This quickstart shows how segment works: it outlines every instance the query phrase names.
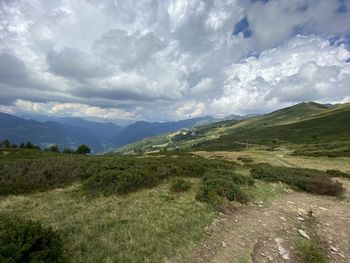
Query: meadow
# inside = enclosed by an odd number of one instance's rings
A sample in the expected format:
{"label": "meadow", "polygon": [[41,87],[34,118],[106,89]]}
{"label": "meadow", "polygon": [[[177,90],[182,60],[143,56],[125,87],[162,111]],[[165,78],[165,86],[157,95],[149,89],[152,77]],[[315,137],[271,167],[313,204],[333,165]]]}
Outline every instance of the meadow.
{"label": "meadow", "polygon": [[[221,213],[236,203],[248,207],[258,200],[267,201],[292,189],[319,195],[342,196],[344,190],[341,184],[333,181],[335,177],[350,178],[346,170],[328,164],[326,170],[322,171],[305,167],[288,167],[277,161],[278,152],[265,151],[221,152],[227,154],[236,154],[234,159],[220,157],[220,152],[213,152],[203,156],[199,153],[192,154],[186,151],[175,151],[155,153],[147,155],[121,156],[117,155],[91,156],[43,152],[32,149],[9,149],[1,148],[0,153],[0,205],[1,217],[6,219],[0,221],[0,231],[5,238],[1,240],[2,244],[10,244],[18,259],[22,257],[44,259],[45,262],[166,262],[174,258],[185,258],[193,246],[199,243],[206,235],[206,227]],[[8,255],[8,248],[5,252],[0,250],[0,258],[5,262],[17,262],[14,255]],[[29,248],[27,252],[19,252],[18,248],[23,242]],[[59,255],[59,260],[48,260],[55,255]],[[288,154],[289,158],[303,158]],[[28,239],[28,233],[33,234]],[[54,244],[48,247],[44,244]]]}

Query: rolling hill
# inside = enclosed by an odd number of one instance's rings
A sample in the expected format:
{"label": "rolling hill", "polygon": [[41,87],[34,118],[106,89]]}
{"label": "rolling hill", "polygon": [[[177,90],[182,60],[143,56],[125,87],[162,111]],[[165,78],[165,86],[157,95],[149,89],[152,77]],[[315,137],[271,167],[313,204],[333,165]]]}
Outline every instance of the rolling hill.
{"label": "rolling hill", "polygon": [[350,104],[343,104],[334,106],[324,105],[312,102],[305,102],[293,106],[281,109],[265,115],[253,117],[240,121],[232,120],[219,122],[190,129],[183,130],[169,134],[143,140],[143,141],[114,150],[115,153],[148,152],[169,149],[188,149],[192,151],[202,150],[213,151],[224,150],[228,151],[233,150],[240,150],[246,147],[247,142],[251,145],[262,145],[268,147],[277,146],[283,144],[314,145],[323,144],[323,147],[334,148],[348,148],[350,141]]}
{"label": "rolling hill", "polygon": [[128,126],[120,132],[111,138],[111,142],[116,146],[120,146],[144,139],[144,138],[158,135],[179,130],[185,128],[196,126],[200,124],[206,123],[210,123],[215,121],[215,119],[210,117],[200,117],[196,118],[193,118],[185,120],[177,121],[178,122],[173,121],[167,122],[150,122],[140,121],[135,123]]}

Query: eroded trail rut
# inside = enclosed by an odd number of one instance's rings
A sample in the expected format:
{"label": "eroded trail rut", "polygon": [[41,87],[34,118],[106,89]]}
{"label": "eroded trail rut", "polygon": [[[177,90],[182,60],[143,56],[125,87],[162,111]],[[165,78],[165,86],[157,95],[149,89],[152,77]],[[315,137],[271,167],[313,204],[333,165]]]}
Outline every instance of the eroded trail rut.
{"label": "eroded trail rut", "polygon": [[286,193],[276,198],[268,205],[258,203],[248,207],[243,207],[220,215],[207,230],[208,236],[201,244],[193,249],[189,262],[203,263],[212,262],[222,263],[229,262],[301,262],[296,253],[293,240],[299,235],[298,231],[301,220],[307,216],[308,210],[312,210],[317,221],[317,233],[325,244],[330,262],[350,262],[350,180],[340,180],[346,189],[345,199],[340,200],[332,197],[320,196],[297,192]]}

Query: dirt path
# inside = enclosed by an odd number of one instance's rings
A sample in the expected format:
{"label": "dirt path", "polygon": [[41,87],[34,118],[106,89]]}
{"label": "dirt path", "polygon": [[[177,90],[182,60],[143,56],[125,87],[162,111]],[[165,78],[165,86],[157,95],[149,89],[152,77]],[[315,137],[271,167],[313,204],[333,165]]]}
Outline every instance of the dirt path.
{"label": "dirt path", "polygon": [[257,203],[249,207],[243,207],[231,212],[222,213],[207,230],[208,238],[192,250],[190,262],[202,263],[215,262],[219,263],[234,262],[301,262],[297,255],[293,244],[302,223],[302,218],[306,218],[308,211],[312,209],[317,221],[317,231],[320,238],[326,243],[329,262],[350,262],[350,181],[340,179],[347,191],[345,198],[341,200],[330,197],[318,196],[304,193],[294,192],[282,195],[266,207],[261,203]]}

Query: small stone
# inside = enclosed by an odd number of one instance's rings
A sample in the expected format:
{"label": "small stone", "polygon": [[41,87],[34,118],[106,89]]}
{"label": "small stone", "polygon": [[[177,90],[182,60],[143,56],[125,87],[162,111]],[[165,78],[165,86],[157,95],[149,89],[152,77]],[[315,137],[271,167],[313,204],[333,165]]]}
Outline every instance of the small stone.
{"label": "small stone", "polygon": [[346,258],[344,254],[340,253],[338,253],[339,256],[344,259]]}
{"label": "small stone", "polygon": [[340,251],[335,247],[331,246],[330,246],[331,251],[336,252]]}
{"label": "small stone", "polygon": [[279,218],[283,220],[283,221],[287,221],[286,218],[285,218],[282,216]]}
{"label": "small stone", "polygon": [[296,218],[300,221],[304,221],[304,218],[302,217],[298,217]]}
{"label": "small stone", "polygon": [[300,208],[299,207],[297,212],[299,216],[302,216],[306,214],[306,210]]}
{"label": "small stone", "polygon": [[304,237],[305,238],[309,239],[310,240],[311,239],[309,235],[303,230],[299,229],[298,231],[300,235]]}
{"label": "small stone", "polygon": [[222,242],[222,247],[226,248],[228,244],[227,242],[223,241]]}
{"label": "small stone", "polygon": [[273,261],[273,257],[268,255],[267,257],[269,261]]}
{"label": "small stone", "polygon": [[326,211],[329,209],[323,207],[319,207],[319,209]]}

